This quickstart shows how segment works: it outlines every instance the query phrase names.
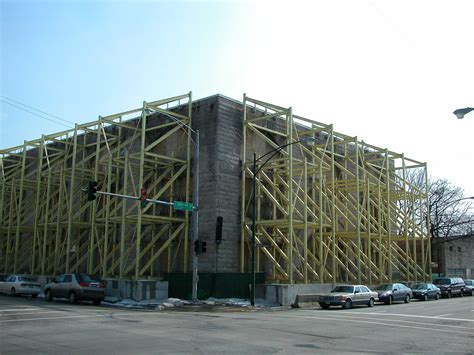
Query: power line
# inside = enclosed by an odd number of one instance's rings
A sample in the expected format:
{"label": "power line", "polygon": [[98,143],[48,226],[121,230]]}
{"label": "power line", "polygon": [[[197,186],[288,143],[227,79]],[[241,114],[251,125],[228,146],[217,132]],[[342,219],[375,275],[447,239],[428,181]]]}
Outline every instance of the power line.
{"label": "power line", "polygon": [[[2,102],[10,105],[20,109],[31,114],[39,117],[52,122],[59,124],[68,128],[72,128],[70,126],[65,124],[49,118],[26,109],[22,107],[9,102],[4,100],[1,100]],[[68,122],[67,120],[66,122]]]}
{"label": "power line", "polygon": [[[74,125],[75,123],[60,117],[43,111],[28,105],[10,98],[4,96],[0,96],[1,97],[8,100],[16,103],[34,110],[47,115],[58,119]],[[5,100],[4,102],[6,102]]]}

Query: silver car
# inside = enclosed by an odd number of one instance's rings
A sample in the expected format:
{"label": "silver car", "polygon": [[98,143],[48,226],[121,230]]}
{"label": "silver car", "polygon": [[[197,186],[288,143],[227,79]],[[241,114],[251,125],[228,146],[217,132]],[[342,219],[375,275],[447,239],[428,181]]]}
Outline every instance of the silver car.
{"label": "silver car", "polygon": [[319,303],[322,309],[327,309],[331,306],[341,306],[344,308],[349,309],[356,305],[366,305],[369,307],[373,307],[378,295],[376,292],[372,292],[367,286],[361,285],[339,285],[334,288],[329,294],[324,294],[319,296]]}
{"label": "silver car", "polygon": [[0,282],[0,292],[9,294],[13,296],[20,295],[30,295],[35,299],[41,291],[41,284],[37,282],[35,278],[29,275],[19,275],[15,274],[9,276],[2,282]]}
{"label": "silver car", "polygon": [[85,273],[72,273],[70,274],[64,274],[57,277],[53,282],[46,284],[45,289],[45,297],[47,301],[51,301],[54,298],[64,298],[68,299],[70,303],[75,303],[83,300],[92,301],[96,305],[100,305],[105,296],[105,285],[99,277],[90,275]]}

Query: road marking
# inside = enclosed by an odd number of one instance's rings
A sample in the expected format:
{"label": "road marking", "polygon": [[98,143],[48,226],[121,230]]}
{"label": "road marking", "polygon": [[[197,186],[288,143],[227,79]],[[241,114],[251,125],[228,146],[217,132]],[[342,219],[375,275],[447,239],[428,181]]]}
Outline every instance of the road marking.
{"label": "road marking", "polygon": [[0,309],[1,312],[7,312],[24,311],[29,311],[40,310],[37,308],[19,308],[15,309],[5,309],[7,310]]}
{"label": "road marking", "polygon": [[[410,323],[416,324],[420,325],[439,326],[441,326],[435,323],[426,323],[418,321],[412,321],[402,320],[392,319],[390,320],[390,324],[394,324],[391,322]],[[377,318],[362,317],[358,316],[357,318],[355,317],[338,315],[333,313],[332,317],[337,317],[345,319],[350,318],[373,320]],[[446,327],[462,329],[467,329],[472,330],[472,327],[468,326],[469,325],[465,326],[447,325],[443,324],[442,327]],[[342,318],[345,317],[347,318]]]}
{"label": "road marking", "polygon": [[[404,314],[388,313],[382,314],[384,315],[404,317],[418,318],[435,319],[439,319],[439,315],[438,317],[434,316],[411,315]],[[445,320],[463,321],[468,322],[474,322],[474,319],[451,318],[450,318],[442,318]],[[345,311],[340,311],[337,313],[343,313],[361,315],[362,313],[357,312]],[[379,312],[367,312],[369,313],[364,313],[362,314],[371,315],[377,315],[381,313]]]}
{"label": "road marking", "polygon": [[14,316],[21,315],[34,315],[48,313],[61,313],[61,312],[65,313],[66,311],[57,310],[54,310],[50,311],[40,311],[33,313],[30,312],[26,313],[22,313],[6,314],[0,314],[0,317],[12,316],[13,314]]}
{"label": "road marking", "polygon": [[84,318],[95,317],[91,315],[79,315],[77,316],[72,316],[54,317],[30,318],[16,319],[4,320],[0,320],[0,323],[13,322],[27,321],[44,320],[64,319],[71,318]]}
{"label": "road marking", "polygon": [[444,317],[447,316],[452,315],[452,313],[450,314],[445,314],[437,316],[436,317],[436,318],[440,317]]}
{"label": "road marking", "polygon": [[[129,313],[107,313],[105,314],[99,313],[91,315],[78,315],[76,316],[72,315],[68,316],[48,317],[25,318],[19,319],[0,320],[0,323],[14,322],[29,321],[43,320],[66,319],[86,318],[101,317],[109,317],[139,315],[157,315],[157,312],[133,312]],[[160,315],[168,313],[160,312]]]}
{"label": "road marking", "polygon": [[[330,320],[348,322],[365,323],[375,325],[380,325],[393,327],[404,328],[415,329],[419,329],[431,332],[443,332],[448,333],[467,334],[472,336],[474,333],[472,332],[466,332],[462,331],[454,330],[439,329],[437,324],[433,324],[433,328],[421,327],[412,326],[397,324],[382,322],[377,322],[357,320],[347,319],[342,319],[327,317],[328,318],[317,316],[294,316],[294,318],[307,318],[313,320],[317,319]],[[277,317],[280,315],[274,315]]]}

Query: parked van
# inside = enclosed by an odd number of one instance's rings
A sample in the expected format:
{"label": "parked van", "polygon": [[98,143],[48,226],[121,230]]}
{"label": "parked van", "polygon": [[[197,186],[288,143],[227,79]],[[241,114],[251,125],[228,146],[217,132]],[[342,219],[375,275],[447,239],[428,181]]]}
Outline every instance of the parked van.
{"label": "parked van", "polygon": [[462,278],[454,277],[450,278],[438,278],[433,282],[436,286],[440,288],[442,297],[450,298],[455,295],[464,296],[464,289],[466,286]]}

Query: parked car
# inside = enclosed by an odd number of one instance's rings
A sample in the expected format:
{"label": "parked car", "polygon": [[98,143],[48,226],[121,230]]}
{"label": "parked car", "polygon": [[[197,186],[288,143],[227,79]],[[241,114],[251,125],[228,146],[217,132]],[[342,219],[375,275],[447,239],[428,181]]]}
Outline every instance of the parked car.
{"label": "parked car", "polygon": [[344,308],[349,309],[356,305],[366,305],[369,307],[373,307],[377,297],[377,293],[370,290],[367,286],[361,285],[339,285],[334,288],[329,294],[324,294],[320,295],[318,301],[322,309],[327,309],[331,306],[341,306]]}
{"label": "parked car", "polygon": [[37,282],[35,278],[29,275],[21,275],[15,274],[7,277],[4,282],[0,282],[0,292],[9,294],[13,296],[22,295],[30,295],[35,299],[41,291],[41,284]]}
{"label": "parked car", "polygon": [[455,295],[464,296],[464,292],[465,284],[462,278],[453,277],[451,278],[440,278],[436,279],[433,283],[438,287],[439,287],[441,291],[441,295],[444,297],[450,298]]}
{"label": "parked car", "polygon": [[45,289],[45,297],[47,301],[51,301],[54,298],[67,298],[70,303],[75,303],[78,301],[86,300],[91,301],[96,305],[100,305],[105,296],[105,285],[99,277],[90,275],[85,273],[73,273],[71,274],[64,274],[57,277],[53,282],[46,284]]}
{"label": "parked car", "polygon": [[408,304],[413,297],[413,291],[408,287],[400,283],[391,283],[387,284],[381,284],[372,289],[377,292],[379,301],[389,305],[397,301],[403,301]]}
{"label": "parked car", "polygon": [[413,298],[421,300],[426,301],[429,299],[433,299],[437,300],[440,298],[441,294],[441,290],[433,284],[431,283],[414,283],[416,284],[412,284],[411,288],[413,292]]}
{"label": "parked car", "polygon": [[474,280],[470,279],[464,279],[465,286],[464,291],[465,294],[468,295],[473,295],[474,287]]}

